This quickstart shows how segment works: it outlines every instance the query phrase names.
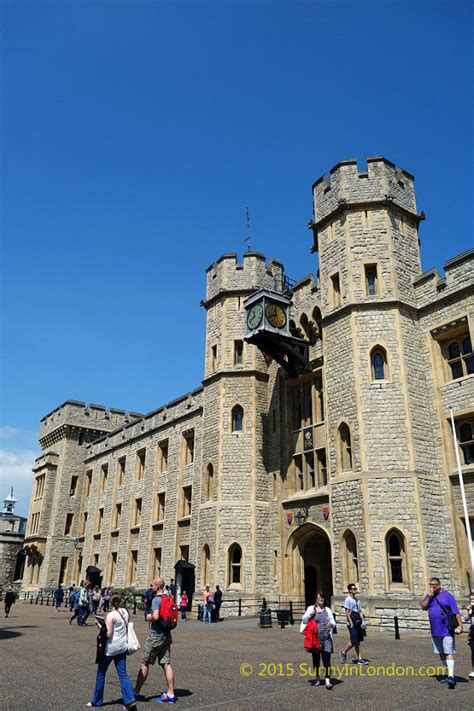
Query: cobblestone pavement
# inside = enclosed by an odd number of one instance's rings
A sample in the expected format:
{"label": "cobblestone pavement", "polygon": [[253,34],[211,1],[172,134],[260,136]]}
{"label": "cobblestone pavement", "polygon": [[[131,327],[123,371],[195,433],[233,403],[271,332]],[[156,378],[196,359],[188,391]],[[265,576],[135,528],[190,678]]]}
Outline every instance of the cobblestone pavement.
{"label": "cobblestone pavement", "polygon": [[[235,619],[205,626],[194,621],[180,622],[173,635],[172,664],[176,672],[177,709],[257,710],[261,711],[320,708],[329,705],[333,709],[376,709],[380,710],[425,709],[440,705],[445,709],[474,709],[474,680],[469,680],[470,658],[466,634],[459,638],[456,662],[457,687],[450,691],[433,676],[434,670],[429,670],[430,676],[397,676],[402,666],[436,665],[438,658],[433,654],[429,635],[403,635],[397,642],[390,633],[370,631],[363,650],[371,665],[361,670],[352,663],[343,668],[336,653],[332,658],[338,675],[331,692],[311,684],[309,656],[305,651],[297,627],[260,629],[255,619]],[[67,623],[67,610],[57,613],[50,607],[16,603],[9,619],[0,618],[0,708],[4,711],[53,710],[66,711],[84,708],[92,695],[96,668],[94,664],[96,629],[92,624],[83,629]],[[162,669],[153,667],[143,691],[148,699],[137,706],[142,711],[158,708],[153,698],[164,689]],[[112,666],[107,674],[104,706],[111,711],[121,708],[118,679]],[[145,641],[148,626],[138,613],[134,624],[141,643]],[[140,651],[127,660],[128,670],[133,682],[140,662]],[[339,650],[346,641],[346,630],[341,630],[335,638],[335,649]],[[387,675],[382,677],[379,667],[384,667]],[[365,676],[354,676],[356,670]]]}

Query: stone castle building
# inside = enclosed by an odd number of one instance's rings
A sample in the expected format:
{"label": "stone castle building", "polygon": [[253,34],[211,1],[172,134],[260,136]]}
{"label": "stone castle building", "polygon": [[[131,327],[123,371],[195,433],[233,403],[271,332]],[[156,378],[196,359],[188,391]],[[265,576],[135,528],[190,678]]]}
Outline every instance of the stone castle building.
{"label": "stone castle building", "polygon": [[248,251],[240,264],[234,254],[225,254],[208,268],[205,306],[207,314],[204,378],[200,387],[144,415],[68,400],[42,419],[39,438],[43,453],[36,461],[26,541],[25,590],[80,581],[88,564],[101,568],[105,585],[145,587],[155,573],[176,577],[179,586],[199,592],[206,583],[223,585],[225,599],[303,601],[322,588],[338,603],[351,580],[359,583],[366,608],[375,620],[417,609],[430,575],[437,574],[459,596],[471,588],[469,553],[449,411],[452,405],[469,509],[474,509],[474,357],[471,338],[474,325],[474,249],[447,261],[443,277],[434,269],[421,272],[418,226],[424,215],[417,212],[413,176],[382,157],[368,158],[366,172],[358,172],[356,160],[343,161],[313,184],[314,218],[310,225],[319,262],[318,278],[310,275],[291,285],[280,262]]}

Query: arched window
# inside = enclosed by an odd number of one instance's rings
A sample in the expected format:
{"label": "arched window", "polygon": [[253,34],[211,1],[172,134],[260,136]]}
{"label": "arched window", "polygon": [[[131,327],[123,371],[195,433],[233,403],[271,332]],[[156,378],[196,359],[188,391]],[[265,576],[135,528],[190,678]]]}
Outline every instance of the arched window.
{"label": "arched window", "polygon": [[243,421],[244,413],[243,408],[239,405],[235,405],[232,411],[232,431],[237,432],[243,430]]}
{"label": "arched window", "polygon": [[343,541],[345,550],[343,552],[345,563],[345,570],[346,578],[345,583],[347,584],[351,581],[357,582],[359,579],[358,554],[357,544],[355,536],[351,530],[347,530],[343,536]]}
{"label": "arched window", "polygon": [[318,337],[321,341],[323,338],[322,321],[322,317],[320,309],[316,306],[313,310],[312,315],[313,320],[316,324]]}
{"label": "arched window", "polygon": [[347,424],[343,422],[339,427],[338,431],[339,439],[339,459],[340,469],[342,472],[352,470],[352,456],[351,437],[349,428]]}
{"label": "arched window", "polygon": [[386,535],[386,546],[388,565],[389,580],[390,584],[402,584],[407,582],[406,569],[405,540],[403,536],[400,532],[392,530]]}
{"label": "arched window", "polygon": [[235,542],[229,549],[228,557],[229,559],[229,585],[236,584],[241,584],[242,577],[241,572],[242,554],[242,550],[240,546]]}
{"label": "arched window", "polygon": [[387,360],[386,353],[384,349],[380,347],[377,347],[371,350],[371,372],[372,380],[387,380]]}
{"label": "arched window", "polygon": [[206,469],[205,474],[204,487],[203,485],[204,495],[204,500],[207,501],[211,500],[213,498],[214,478],[214,472],[212,463],[209,463]]}
{"label": "arched window", "polygon": [[202,584],[203,587],[209,583],[210,575],[210,548],[206,543],[203,548],[202,555],[202,564],[201,568]]}

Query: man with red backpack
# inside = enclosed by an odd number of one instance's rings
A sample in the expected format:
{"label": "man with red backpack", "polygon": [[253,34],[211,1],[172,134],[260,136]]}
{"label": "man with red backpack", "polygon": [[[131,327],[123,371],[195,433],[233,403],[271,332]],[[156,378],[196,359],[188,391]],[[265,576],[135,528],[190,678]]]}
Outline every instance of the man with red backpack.
{"label": "man with red backpack", "polygon": [[155,699],[160,703],[176,703],[177,699],[174,693],[174,674],[170,661],[170,649],[172,642],[171,631],[176,626],[178,618],[178,608],[172,599],[164,594],[165,583],[163,577],[156,577],[151,583],[155,596],[152,601],[151,610],[146,616],[146,620],[150,622],[150,632],[145,644],[142,662],[136,682],[135,693],[137,700],[143,700],[140,694],[141,689],[148,675],[149,666],[154,664],[156,660],[163,669],[167,685],[167,691]]}

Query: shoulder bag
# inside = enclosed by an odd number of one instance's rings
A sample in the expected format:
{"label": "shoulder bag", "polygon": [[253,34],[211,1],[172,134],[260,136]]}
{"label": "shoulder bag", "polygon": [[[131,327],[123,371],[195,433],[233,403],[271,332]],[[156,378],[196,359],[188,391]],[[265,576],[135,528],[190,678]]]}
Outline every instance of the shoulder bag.
{"label": "shoulder bag", "polygon": [[124,621],[126,626],[127,634],[127,654],[130,655],[138,651],[141,647],[137,636],[135,632],[133,622],[130,620],[128,612],[127,613],[128,620],[123,616],[119,609],[117,610]]}

